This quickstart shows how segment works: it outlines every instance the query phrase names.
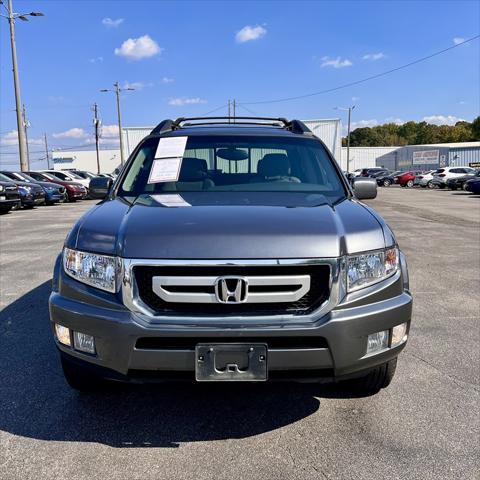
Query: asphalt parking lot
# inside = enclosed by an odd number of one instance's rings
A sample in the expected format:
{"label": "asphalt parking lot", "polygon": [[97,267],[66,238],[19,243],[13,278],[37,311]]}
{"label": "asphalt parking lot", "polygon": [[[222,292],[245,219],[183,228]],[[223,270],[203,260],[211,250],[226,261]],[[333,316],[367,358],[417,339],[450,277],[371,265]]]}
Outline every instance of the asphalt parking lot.
{"label": "asphalt parking lot", "polygon": [[423,479],[478,479],[479,466],[480,318],[479,288],[480,268],[480,198],[461,192],[392,188],[379,189],[378,199],[368,202],[387,219],[409,261],[411,285],[415,301],[410,341],[400,359],[393,385],[372,397],[355,397],[335,387],[291,385],[178,386],[140,387],[100,394],[80,395],[65,384],[50,333],[47,304],[53,263],[70,225],[95,203],[88,201],[15,212],[0,217],[0,381],[0,479],[108,478],[113,479],[370,479],[374,478]]}

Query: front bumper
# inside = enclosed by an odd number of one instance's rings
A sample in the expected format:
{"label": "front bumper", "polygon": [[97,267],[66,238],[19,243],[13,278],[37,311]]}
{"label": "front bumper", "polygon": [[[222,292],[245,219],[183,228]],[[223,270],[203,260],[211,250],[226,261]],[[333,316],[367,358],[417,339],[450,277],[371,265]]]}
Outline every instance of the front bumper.
{"label": "front bumper", "polygon": [[336,380],[359,375],[397,356],[404,347],[405,343],[370,356],[365,356],[368,334],[390,329],[402,323],[411,324],[412,298],[408,290],[406,275],[401,272],[375,286],[348,296],[329,312],[318,316],[314,314],[304,321],[299,317],[293,322],[283,319],[275,323],[262,322],[260,318],[250,318],[241,322],[230,322],[227,317],[222,324],[206,322],[198,318],[179,323],[174,320],[155,324],[142,313],[133,312],[124,306],[120,296],[109,294],[80,283],[64,274],[61,263],[57,261],[54,279],[54,287],[49,302],[52,330],[55,323],[95,337],[96,355],[85,354],[56,342],[62,354],[73,360],[99,367],[103,375],[110,378],[127,380],[152,374],[194,378],[195,343],[264,343],[268,345],[268,364],[269,378],[303,379],[308,375]]}
{"label": "front bumper", "polygon": [[46,194],[46,198],[45,200],[50,203],[55,202],[63,202],[65,199],[66,193],[54,192],[47,191]]}

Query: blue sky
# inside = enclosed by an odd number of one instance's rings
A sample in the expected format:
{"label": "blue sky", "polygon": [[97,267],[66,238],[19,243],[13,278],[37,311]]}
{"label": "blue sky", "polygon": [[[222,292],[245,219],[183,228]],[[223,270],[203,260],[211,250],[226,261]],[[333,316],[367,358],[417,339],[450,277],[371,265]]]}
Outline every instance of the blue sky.
{"label": "blue sky", "polygon": [[[118,80],[122,85],[135,87],[136,91],[122,94],[124,126],[149,126],[167,118],[205,114],[234,98],[255,114],[307,119],[343,116],[334,107],[355,104],[354,126],[371,125],[388,121],[427,120],[433,123],[453,123],[458,119],[471,120],[479,114],[479,39],[417,65],[368,82],[331,93],[287,102],[254,105],[250,102],[289,97],[331,88],[391,69],[450,46],[479,33],[480,3],[476,1],[328,2],[324,1],[203,2],[113,1],[13,0],[16,12],[42,11],[45,15],[26,22],[17,21],[16,30],[22,97],[28,111],[31,159],[44,157],[41,137],[46,131],[51,148],[87,146],[92,142],[92,113],[90,107],[96,100],[104,126],[102,144],[105,148],[116,143],[116,115],[114,94],[98,92]],[[13,168],[16,162],[14,98],[7,21],[1,18],[0,45],[0,165]],[[250,114],[239,106],[236,114]],[[32,162],[33,169],[44,165]],[[215,113],[226,113],[226,107]]]}

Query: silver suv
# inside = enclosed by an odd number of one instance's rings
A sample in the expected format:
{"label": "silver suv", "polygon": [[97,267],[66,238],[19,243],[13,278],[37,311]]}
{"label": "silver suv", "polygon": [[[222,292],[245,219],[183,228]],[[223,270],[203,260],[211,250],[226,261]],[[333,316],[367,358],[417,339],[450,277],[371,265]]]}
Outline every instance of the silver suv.
{"label": "silver suv", "polygon": [[74,225],[56,262],[50,305],[51,326],[68,384],[80,390],[96,389],[109,381],[135,382],[180,379],[202,382],[270,381],[277,380],[323,381],[347,380],[363,392],[375,392],[388,385],[394,374],[397,357],[407,342],[412,308],[406,261],[389,227],[376,212],[358,200],[376,197],[376,180],[357,179],[352,190],[326,146],[296,119],[236,117],[235,121],[223,118],[164,120],[138,145],[112,186],[110,178],[100,177],[91,180],[90,195],[103,199]]}

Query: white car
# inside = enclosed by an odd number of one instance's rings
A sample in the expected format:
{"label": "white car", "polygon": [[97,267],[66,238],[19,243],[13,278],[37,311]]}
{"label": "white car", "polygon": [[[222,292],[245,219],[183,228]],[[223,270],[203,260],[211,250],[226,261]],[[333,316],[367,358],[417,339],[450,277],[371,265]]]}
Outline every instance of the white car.
{"label": "white car", "polygon": [[467,174],[475,174],[476,170],[470,167],[447,167],[443,168],[435,170],[434,177],[441,178],[445,182],[450,179],[466,175]]}
{"label": "white car", "polygon": [[40,173],[47,173],[63,181],[67,181],[78,183],[84,186],[88,192],[90,182],[90,178],[87,179],[83,178],[71,171],[47,170],[41,170]]}
{"label": "white car", "polygon": [[417,176],[416,179],[417,180],[419,185],[424,188],[430,185],[432,185],[428,183],[433,179],[433,174],[437,171],[435,170],[432,170],[425,172]]}

